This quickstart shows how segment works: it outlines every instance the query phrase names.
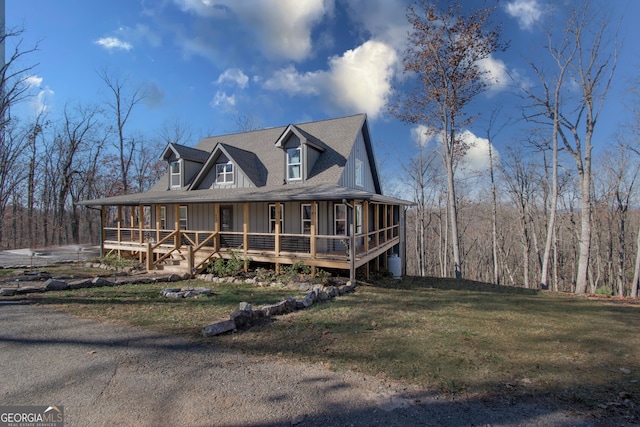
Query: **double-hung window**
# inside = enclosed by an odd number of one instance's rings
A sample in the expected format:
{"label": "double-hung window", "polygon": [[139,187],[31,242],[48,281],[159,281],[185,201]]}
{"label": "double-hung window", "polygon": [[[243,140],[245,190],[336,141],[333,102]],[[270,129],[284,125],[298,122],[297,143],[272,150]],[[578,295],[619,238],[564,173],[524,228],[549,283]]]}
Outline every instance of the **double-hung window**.
{"label": "double-hung window", "polygon": [[233,163],[229,162],[224,163],[220,163],[216,164],[216,183],[221,184],[226,184],[233,183],[234,179],[233,178]]}
{"label": "double-hung window", "polygon": [[[275,233],[276,217],[276,204],[269,204],[269,227],[270,233]],[[284,215],[284,205],[280,203],[280,234],[284,231],[283,225]]]}
{"label": "double-hung window", "polygon": [[288,180],[301,180],[302,177],[301,147],[287,149],[287,166]]}
{"label": "double-hung window", "polygon": [[179,160],[170,163],[170,177],[171,187],[173,188],[180,187],[181,185],[181,165]]}
{"label": "double-hung window", "polygon": [[[312,208],[311,204],[302,204],[301,207],[302,234],[311,234],[312,216]],[[315,221],[317,225],[317,211]]]}
{"label": "double-hung window", "polygon": [[165,230],[166,228],[166,206],[161,206],[160,209],[160,229]]}
{"label": "double-hung window", "polygon": [[356,159],[355,164],[355,182],[356,186],[362,187],[363,185],[363,164],[362,160]]}
{"label": "double-hung window", "polygon": [[179,225],[181,230],[185,230],[188,229],[187,212],[187,206],[184,206],[184,205],[179,207]]}
{"label": "double-hung window", "polygon": [[344,204],[334,204],[334,235],[347,235],[347,206]]}
{"label": "double-hung window", "polygon": [[356,216],[355,221],[356,221],[355,228],[355,233],[358,234],[362,234],[363,230],[363,226],[362,205],[357,204],[359,205],[355,205],[355,212]]}

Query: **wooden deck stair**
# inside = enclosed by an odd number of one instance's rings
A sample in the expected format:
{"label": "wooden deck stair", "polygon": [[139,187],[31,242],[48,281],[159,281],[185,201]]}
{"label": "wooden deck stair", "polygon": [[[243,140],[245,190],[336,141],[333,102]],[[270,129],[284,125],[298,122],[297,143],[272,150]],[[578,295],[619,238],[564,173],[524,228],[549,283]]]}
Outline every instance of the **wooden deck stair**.
{"label": "wooden deck stair", "polygon": [[[171,256],[163,261],[161,265],[160,264],[157,269],[161,269],[166,272],[180,274],[192,273],[189,267],[188,250],[184,247],[179,250],[171,254]],[[215,258],[219,257],[218,253],[207,250],[195,252],[194,255],[193,265],[196,269],[195,273],[197,274],[206,269]]]}

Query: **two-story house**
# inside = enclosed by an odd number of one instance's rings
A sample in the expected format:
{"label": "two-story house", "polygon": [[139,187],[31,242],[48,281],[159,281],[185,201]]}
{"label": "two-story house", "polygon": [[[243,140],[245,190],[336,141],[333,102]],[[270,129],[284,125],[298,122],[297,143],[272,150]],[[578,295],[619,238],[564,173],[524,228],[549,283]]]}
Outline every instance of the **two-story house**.
{"label": "two-story house", "polygon": [[[307,266],[350,270],[367,265],[366,273],[389,269],[388,256],[395,255],[405,260],[405,207],[411,203],[383,195],[366,116],[362,114],[352,116],[247,132],[203,138],[194,148],[169,143],[161,155],[168,164],[168,173],[149,192],[84,201],[85,205],[100,206],[102,214],[102,253],[131,254],[146,262],[147,270],[162,269],[193,273],[202,271],[214,258],[229,258],[234,253],[254,262],[269,263],[278,266],[302,261]],[[355,254],[351,263],[350,246]]]}

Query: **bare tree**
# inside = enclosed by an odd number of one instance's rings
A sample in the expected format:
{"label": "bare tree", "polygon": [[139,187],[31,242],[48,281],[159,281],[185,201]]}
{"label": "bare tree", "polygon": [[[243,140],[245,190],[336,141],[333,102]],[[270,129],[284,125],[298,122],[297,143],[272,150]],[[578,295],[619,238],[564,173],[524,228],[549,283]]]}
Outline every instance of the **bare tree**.
{"label": "bare tree", "polygon": [[134,85],[130,83],[129,79],[118,74],[112,74],[106,68],[97,73],[100,78],[106,85],[110,93],[108,97],[107,104],[115,120],[116,125],[115,130],[117,134],[117,141],[115,145],[117,150],[120,173],[120,177],[122,184],[122,192],[126,194],[130,191],[130,169],[135,151],[137,140],[125,134],[125,128],[135,107],[145,99],[145,92],[142,85]]}
{"label": "bare tree", "polygon": [[462,278],[459,236],[454,174],[456,161],[466,148],[459,135],[460,128],[471,122],[473,118],[466,110],[471,100],[488,88],[487,75],[479,66],[479,62],[504,47],[499,41],[500,33],[498,27],[491,27],[490,19],[493,8],[483,8],[466,15],[460,2],[451,1],[445,10],[440,10],[428,0],[419,0],[407,9],[407,18],[412,27],[409,37],[409,46],[403,55],[404,73],[413,77],[411,87],[406,91],[399,90],[390,107],[391,114],[407,123],[424,125],[439,133],[442,149],[442,157],[447,175],[448,196],[447,200],[455,277]]}

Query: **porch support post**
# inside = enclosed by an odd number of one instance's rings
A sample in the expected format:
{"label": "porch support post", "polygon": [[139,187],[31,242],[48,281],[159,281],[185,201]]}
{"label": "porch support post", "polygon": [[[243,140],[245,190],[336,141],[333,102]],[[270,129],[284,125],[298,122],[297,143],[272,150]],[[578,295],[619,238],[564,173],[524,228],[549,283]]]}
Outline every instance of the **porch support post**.
{"label": "porch support post", "polygon": [[104,205],[102,205],[101,208],[101,214],[100,225],[101,229],[100,250],[100,257],[104,257],[105,254],[104,249],[104,242],[106,239],[106,232],[105,228],[106,224],[106,209]]}
{"label": "porch support post", "polygon": [[356,211],[355,200],[351,200],[351,219],[349,229],[349,246],[350,252],[349,256],[350,260],[350,279],[352,287],[356,283],[355,276],[355,263],[356,249],[355,245],[356,241],[355,236]]}
{"label": "porch support post", "polygon": [[160,213],[161,209],[160,205],[156,205],[156,219],[155,223],[156,235],[156,243],[160,241],[161,240],[160,233],[160,225],[161,227],[160,220]]}
{"label": "porch support post", "polygon": [[134,231],[133,229],[135,225],[135,211],[136,207],[134,206],[130,206],[129,225],[129,241],[133,242],[136,241]]}
{"label": "porch support post", "polygon": [[174,230],[176,230],[176,233],[174,239],[174,245],[175,249],[179,249],[181,240],[180,231],[180,206],[177,202],[175,205],[174,212]]}
{"label": "porch support post", "polygon": [[[122,207],[120,204],[117,209],[117,238],[119,246],[122,241],[122,232],[121,228],[122,224]],[[118,250],[118,256],[122,255],[121,254],[121,252],[119,248]]]}
{"label": "porch support post", "polygon": [[[364,251],[367,255],[369,251],[369,202],[364,200],[362,209],[363,213],[363,222],[364,244]],[[368,270],[367,273],[368,275]]]}
{"label": "porch support post", "polygon": [[139,242],[141,245],[144,241],[143,225],[145,220],[144,215],[144,209],[143,205],[139,205],[138,207],[139,211],[139,216],[138,214],[139,222]]}
{"label": "porch support post", "polygon": [[147,272],[151,271],[153,268],[153,255],[151,247],[151,242],[146,242],[146,268]]}
{"label": "porch support post", "polygon": [[[281,205],[280,202],[276,202],[275,207],[276,212],[275,225],[275,234],[274,239],[275,237],[274,246],[275,256],[278,257],[280,250],[280,223],[281,219],[280,214],[280,209]],[[280,263],[276,261],[275,267],[276,273],[279,273],[280,267]]]}
{"label": "porch support post", "polygon": [[[310,239],[310,245],[311,259],[314,260],[316,259],[316,250],[317,252],[316,243],[316,232],[317,232],[316,228],[317,202],[313,201],[311,204],[311,216]],[[312,275],[316,275],[316,268],[315,263],[311,268]]]}
{"label": "porch support post", "polygon": [[187,249],[187,258],[188,274],[193,276],[194,272],[194,257],[193,246],[188,244]]}
{"label": "porch support post", "polygon": [[220,207],[219,203],[215,203],[214,206],[214,231],[216,234],[216,236],[214,240],[214,248],[215,252],[219,252],[220,248],[220,237],[219,233],[221,228],[220,227]]}
{"label": "porch support post", "polygon": [[144,254],[146,253],[142,250],[142,246],[144,242],[144,234],[143,230],[144,218],[144,210],[143,205],[140,204],[138,207],[139,211],[139,216],[138,214],[139,222],[138,226],[139,232],[139,243],[141,247],[140,246],[139,257],[139,262],[142,263],[144,259]]}
{"label": "porch support post", "polygon": [[244,271],[247,272],[248,270],[248,260],[247,256],[249,245],[249,234],[248,236],[249,228],[249,202],[244,202],[244,211],[243,232],[243,236],[244,258]]}
{"label": "porch support post", "polygon": [[375,204],[374,215],[374,219],[375,225],[374,223],[375,235],[375,244],[376,248],[378,248],[380,243],[380,216],[379,218],[380,210],[380,204]]}
{"label": "porch support post", "polygon": [[[384,236],[384,240],[382,241],[386,242],[388,239],[388,229],[387,231],[388,225],[388,206],[385,204],[382,205],[383,209],[383,220]],[[386,265],[386,260],[385,263]]]}

